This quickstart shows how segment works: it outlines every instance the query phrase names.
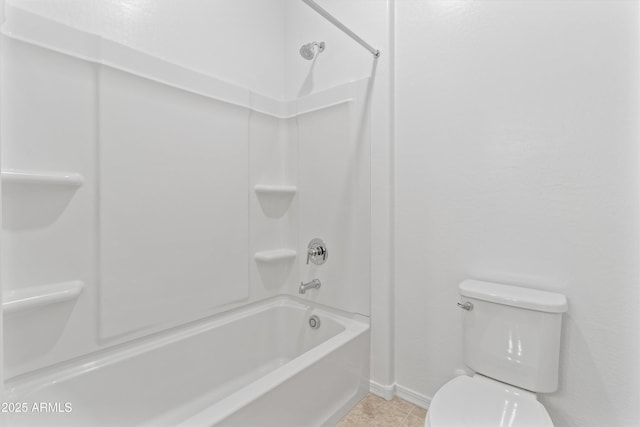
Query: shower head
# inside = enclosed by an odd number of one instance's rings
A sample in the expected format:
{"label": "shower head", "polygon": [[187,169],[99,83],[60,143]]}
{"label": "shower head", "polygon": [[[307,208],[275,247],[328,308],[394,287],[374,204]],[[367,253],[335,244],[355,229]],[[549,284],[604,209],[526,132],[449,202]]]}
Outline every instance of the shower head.
{"label": "shower head", "polygon": [[324,52],[325,46],[325,42],[321,42],[319,43],[315,42],[311,42],[302,46],[300,49],[300,53],[303,58],[307,60],[312,60],[315,56],[315,51],[314,49],[317,45],[318,49],[318,53]]}

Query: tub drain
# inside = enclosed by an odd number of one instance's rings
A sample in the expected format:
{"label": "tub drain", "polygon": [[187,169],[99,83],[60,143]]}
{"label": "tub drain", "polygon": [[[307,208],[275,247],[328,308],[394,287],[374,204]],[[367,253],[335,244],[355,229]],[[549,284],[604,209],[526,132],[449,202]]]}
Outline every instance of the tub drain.
{"label": "tub drain", "polygon": [[309,319],[309,324],[312,329],[318,329],[320,326],[320,319],[318,316],[314,315],[312,315]]}

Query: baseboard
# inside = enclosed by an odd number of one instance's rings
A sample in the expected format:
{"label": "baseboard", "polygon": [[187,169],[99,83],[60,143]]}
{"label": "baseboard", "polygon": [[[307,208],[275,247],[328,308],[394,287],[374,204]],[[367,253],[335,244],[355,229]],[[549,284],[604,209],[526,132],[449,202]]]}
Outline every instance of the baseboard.
{"label": "baseboard", "polygon": [[415,391],[400,385],[395,384],[395,395],[398,397],[424,409],[428,409],[431,401],[431,397],[426,396]]}
{"label": "baseboard", "polygon": [[392,400],[395,395],[395,391],[396,389],[395,384],[387,385],[383,385],[371,380],[370,383],[370,392],[387,400]]}
{"label": "baseboard", "polygon": [[391,400],[394,396],[398,397],[424,409],[428,409],[430,405],[432,398],[424,395],[406,387],[397,384],[387,385],[383,385],[371,380],[370,383],[370,393],[374,394],[383,398],[386,400]]}

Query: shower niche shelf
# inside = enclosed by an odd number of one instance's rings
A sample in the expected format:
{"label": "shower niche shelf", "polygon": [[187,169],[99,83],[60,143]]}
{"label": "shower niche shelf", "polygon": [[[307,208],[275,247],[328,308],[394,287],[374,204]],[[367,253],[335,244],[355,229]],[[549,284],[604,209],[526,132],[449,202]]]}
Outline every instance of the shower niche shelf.
{"label": "shower niche shelf", "polygon": [[83,185],[84,180],[83,176],[77,173],[55,172],[50,172],[26,170],[22,170],[6,169],[1,172],[0,176],[3,185],[22,185],[45,186],[79,187]]}
{"label": "shower niche shelf", "polygon": [[297,187],[289,185],[261,185],[263,184],[254,186],[254,191],[255,191],[264,214],[270,218],[280,218],[287,212],[297,191]]}
{"label": "shower niche shelf", "polygon": [[84,282],[80,281],[69,281],[9,291],[6,295],[3,296],[2,307],[4,314],[13,313],[26,310],[40,308],[51,304],[74,300],[80,295],[84,286]]}
{"label": "shower niche shelf", "polygon": [[84,177],[78,173],[66,172],[53,172],[30,170],[4,169],[0,173],[2,188],[3,213],[2,224],[5,229],[16,230],[37,229],[46,227],[54,223],[60,218],[75,195],[84,182]]}
{"label": "shower niche shelf", "polygon": [[272,263],[282,261],[289,261],[294,260],[298,253],[294,250],[288,249],[274,249],[276,250],[264,251],[255,253],[254,258],[256,262],[267,263]]}
{"label": "shower niche shelf", "polygon": [[258,195],[272,196],[276,196],[291,197],[296,194],[297,190],[296,186],[282,185],[257,185],[253,188]]}

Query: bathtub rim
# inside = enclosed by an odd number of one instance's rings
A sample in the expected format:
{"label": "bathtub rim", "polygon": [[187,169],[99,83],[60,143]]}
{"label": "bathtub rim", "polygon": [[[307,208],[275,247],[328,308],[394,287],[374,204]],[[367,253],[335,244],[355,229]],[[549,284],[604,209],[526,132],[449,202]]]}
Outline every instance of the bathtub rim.
{"label": "bathtub rim", "polygon": [[175,327],[101,350],[83,355],[76,358],[10,378],[4,384],[4,396],[7,401],[19,399],[44,389],[56,383],[66,381],[100,368],[117,363],[147,352],[159,349],[163,347],[239,320],[279,307],[287,307],[299,310],[316,310],[343,326],[344,330],[313,348],[295,358],[291,362],[344,334],[356,332],[355,336],[369,329],[370,321],[369,317],[356,313],[347,312],[289,295],[283,294],[271,297]]}

